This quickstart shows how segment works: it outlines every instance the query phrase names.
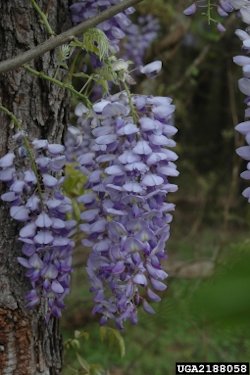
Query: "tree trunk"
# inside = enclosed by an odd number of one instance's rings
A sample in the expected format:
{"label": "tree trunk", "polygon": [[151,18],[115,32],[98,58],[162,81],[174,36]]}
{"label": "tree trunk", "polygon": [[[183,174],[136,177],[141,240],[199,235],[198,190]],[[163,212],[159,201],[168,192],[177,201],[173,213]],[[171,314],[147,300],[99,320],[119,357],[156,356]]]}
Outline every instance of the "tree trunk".
{"label": "tree trunk", "polygon": [[[62,366],[62,341],[57,320],[53,319],[47,324],[44,319],[43,308],[41,307],[32,313],[25,309],[24,295],[29,288],[29,284],[24,275],[24,270],[18,265],[16,258],[20,253],[20,245],[17,239],[19,227],[9,216],[7,205],[1,204],[0,226],[0,375],[39,375],[59,374]],[[13,112],[22,123],[23,128],[27,130],[29,136],[46,138],[52,141],[61,141],[62,136],[66,122],[67,95],[64,90],[39,79],[30,76],[24,69],[20,68],[9,73],[0,75],[0,103]],[[48,38],[44,27],[32,6],[30,0],[0,0],[0,60],[4,60],[33,47]],[[49,22],[55,32],[59,33],[66,29],[70,26],[68,7],[70,0],[36,0],[43,10],[49,14]],[[12,137],[14,130],[9,117],[0,112],[0,157],[13,147]],[[51,52],[29,64],[38,70],[42,70],[49,75],[53,75],[56,69],[56,52]],[[1,195],[5,188],[1,184]]]}

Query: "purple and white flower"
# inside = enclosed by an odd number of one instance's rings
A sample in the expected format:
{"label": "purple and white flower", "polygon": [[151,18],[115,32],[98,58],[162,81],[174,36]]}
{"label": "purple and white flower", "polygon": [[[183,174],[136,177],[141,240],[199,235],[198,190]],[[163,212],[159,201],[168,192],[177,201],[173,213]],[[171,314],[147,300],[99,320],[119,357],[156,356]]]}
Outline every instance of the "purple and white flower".
{"label": "purple and white flower", "polygon": [[33,161],[22,152],[23,145],[14,152],[10,152],[0,159],[0,180],[6,183],[8,191],[0,196],[2,200],[10,205],[10,216],[20,222],[19,240],[23,243],[22,251],[23,255],[18,257],[18,261],[26,270],[26,276],[30,279],[31,289],[27,296],[27,307],[32,308],[43,302],[46,307],[46,319],[49,319],[51,315],[59,317],[64,306],[63,301],[69,290],[72,257],[73,241],[69,238],[75,223],[67,218],[67,213],[71,211],[71,201],[63,195],[62,190],[63,179],[61,173],[65,163],[64,146],[57,144],[49,144],[47,140],[34,140],[30,145]]}
{"label": "purple and white flower", "polygon": [[[103,22],[98,25],[98,28],[102,30],[106,35],[109,40],[114,52],[118,52],[120,48],[119,47],[120,41],[127,35],[127,30],[131,27],[132,23],[128,16],[134,12],[134,8],[130,7],[124,11]],[[119,4],[122,0],[82,0],[72,4],[70,8],[73,22],[76,24],[93,17],[97,16],[101,12],[107,9],[113,5]]]}
{"label": "purple and white flower", "polygon": [[[121,92],[96,103],[88,113],[84,113],[79,117],[78,125],[88,123],[91,134],[88,145],[88,158],[77,157],[79,167],[88,178],[85,188],[87,192],[77,200],[84,204],[84,210],[81,216],[83,223],[80,227],[87,237],[82,244],[92,249],[87,264],[87,270],[95,303],[94,312],[101,314],[101,324],[105,323],[109,320],[115,320],[117,327],[122,328],[126,320],[137,323],[137,308],[141,303],[147,312],[152,313],[153,309],[149,303],[161,300],[157,293],[167,288],[163,281],[167,276],[160,263],[165,259],[165,247],[169,234],[174,205],[166,202],[167,193],[177,191],[177,186],[169,182],[169,177],[179,175],[175,165],[177,155],[167,148],[175,146],[172,136],[178,131],[173,124],[174,107],[170,98],[132,95],[132,105],[126,93]],[[83,126],[78,128],[83,137]]]}
{"label": "purple and white flower", "polygon": [[[244,55],[239,55],[234,57],[233,60],[236,64],[242,67],[243,77],[239,79],[238,84],[239,90],[246,96],[245,103],[247,107],[245,111],[245,121],[238,124],[235,129],[244,136],[247,144],[246,146],[239,147],[236,151],[240,157],[248,162],[246,171],[241,173],[241,177],[246,180],[250,180],[250,120],[249,122],[250,116],[250,58],[248,55],[250,50],[248,44],[250,40],[250,36],[247,31],[241,30],[236,30],[236,34],[242,42],[242,48],[245,53]],[[244,197],[248,199],[248,202],[250,202],[250,189],[248,186],[242,193]]]}

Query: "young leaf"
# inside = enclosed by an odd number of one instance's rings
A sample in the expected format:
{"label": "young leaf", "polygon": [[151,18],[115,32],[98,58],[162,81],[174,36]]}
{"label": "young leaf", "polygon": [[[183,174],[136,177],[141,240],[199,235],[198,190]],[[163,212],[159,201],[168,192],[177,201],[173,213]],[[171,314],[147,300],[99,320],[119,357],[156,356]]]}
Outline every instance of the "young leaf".
{"label": "young leaf", "polygon": [[96,54],[100,59],[101,60],[108,55],[109,49],[109,42],[104,32],[99,29],[95,28],[93,28],[88,30],[84,33],[83,42],[83,47],[87,52],[91,52]]}
{"label": "young leaf", "polygon": [[72,197],[77,197],[83,194],[84,190],[83,187],[86,181],[86,176],[83,175],[81,171],[77,170],[74,165],[75,164],[67,164],[65,170],[65,178],[63,186],[64,191],[69,197],[74,198]]}
{"label": "young leaf", "polygon": [[90,366],[86,360],[81,356],[77,353],[76,352],[77,359],[81,367],[84,371],[86,371],[85,373],[86,375],[90,373]]}
{"label": "young leaf", "polygon": [[81,331],[78,330],[74,331],[74,336],[76,339],[83,338],[88,340],[89,338],[89,333],[85,331]]}
{"label": "young leaf", "polygon": [[90,370],[89,374],[92,375],[105,375],[105,371],[100,365],[96,364],[92,364],[91,366],[90,364]]}
{"label": "young leaf", "polygon": [[125,343],[123,338],[120,332],[117,330],[110,327],[100,327],[100,336],[102,341],[106,341],[111,345],[115,347],[119,346],[118,347],[120,352],[121,357],[124,357],[125,355]]}

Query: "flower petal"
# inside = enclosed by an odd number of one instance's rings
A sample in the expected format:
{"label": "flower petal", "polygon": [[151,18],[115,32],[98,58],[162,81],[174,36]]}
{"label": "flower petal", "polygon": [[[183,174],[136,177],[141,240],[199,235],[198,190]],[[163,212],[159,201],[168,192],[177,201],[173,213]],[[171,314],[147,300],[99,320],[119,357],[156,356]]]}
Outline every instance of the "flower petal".
{"label": "flower petal", "polygon": [[143,302],[143,308],[146,312],[150,314],[154,314],[155,312],[155,310],[150,306],[148,302],[144,299]]}
{"label": "flower petal", "polygon": [[140,273],[136,274],[133,278],[134,283],[141,285],[146,286],[148,282],[147,279],[144,274]]}
{"label": "flower petal", "polygon": [[250,146],[243,146],[236,149],[236,153],[242,158],[249,161],[250,159]]}
{"label": "flower petal", "polygon": [[113,166],[108,167],[105,169],[105,173],[107,173],[109,175],[120,176],[124,175],[124,171],[120,166],[116,165],[111,165]]}
{"label": "flower petal", "polygon": [[128,182],[123,185],[123,189],[128,192],[139,193],[143,191],[143,189],[139,183],[135,182],[131,182],[133,181],[129,182]]}
{"label": "flower petal", "polygon": [[52,225],[52,221],[48,215],[44,212],[42,212],[37,218],[35,222],[36,226],[40,228],[48,228]]}
{"label": "flower petal", "polygon": [[20,236],[25,238],[28,237],[33,237],[35,235],[36,231],[36,227],[35,223],[31,222],[33,223],[30,223],[25,226],[20,230],[19,234]]}
{"label": "flower petal", "polygon": [[37,244],[46,245],[52,242],[53,241],[53,237],[51,233],[52,232],[40,230],[37,234],[34,238],[34,239]]}
{"label": "flower petal", "polygon": [[95,140],[98,145],[107,145],[112,143],[116,141],[117,139],[116,135],[112,134],[107,135],[101,136],[100,136]]}
{"label": "flower petal", "polygon": [[148,155],[152,153],[152,150],[148,143],[146,141],[142,140],[142,141],[137,142],[136,146],[133,148],[133,152],[140,155]]}
{"label": "flower petal", "polygon": [[3,156],[0,160],[0,167],[3,168],[8,168],[12,166],[13,164],[13,160],[14,162],[15,157],[14,153],[7,153],[7,154]]}
{"label": "flower petal", "polygon": [[164,181],[163,178],[157,175],[153,174],[148,174],[143,177],[142,182],[143,185],[151,187],[156,186],[163,184]]}
{"label": "flower petal", "polygon": [[48,174],[43,174],[43,182],[45,186],[49,187],[53,187],[57,185],[58,184],[58,180],[54,177]]}
{"label": "flower petal", "polygon": [[64,289],[60,283],[56,280],[53,280],[52,284],[51,285],[51,289],[54,293],[59,294],[60,294],[64,293]]}
{"label": "flower petal", "polygon": [[5,193],[1,195],[1,199],[6,202],[12,202],[17,199],[17,197],[15,193],[16,192],[9,192]]}
{"label": "flower petal", "polygon": [[20,221],[24,221],[28,220],[29,216],[29,210],[24,206],[12,206],[10,209],[10,216],[16,220]]}
{"label": "flower petal", "polygon": [[13,178],[13,177],[15,170],[14,168],[8,168],[6,169],[5,169],[1,171],[0,172],[0,181],[7,182],[12,180]]}

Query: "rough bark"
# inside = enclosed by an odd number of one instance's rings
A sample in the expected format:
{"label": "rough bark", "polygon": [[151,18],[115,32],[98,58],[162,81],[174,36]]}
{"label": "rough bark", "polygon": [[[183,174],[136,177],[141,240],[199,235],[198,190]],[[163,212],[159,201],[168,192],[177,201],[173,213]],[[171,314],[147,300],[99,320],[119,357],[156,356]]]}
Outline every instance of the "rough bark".
{"label": "rough bark", "polygon": [[[43,308],[41,307],[33,313],[28,312],[25,308],[24,296],[29,287],[28,281],[25,279],[23,270],[17,263],[16,258],[20,251],[20,246],[17,239],[18,225],[9,218],[7,207],[1,203],[0,218],[0,375],[44,375],[59,374],[62,366],[62,343],[57,320],[52,320],[46,325],[43,316]],[[49,83],[30,76],[24,69],[20,68],[7,74],[0,75],[0,102],[11,111],[21,120],[23,126],[31,137],[40,137],[55,141],[61,140],[66,121],[67,95],[63,90]],[[0,0],[0,61],[16,55],[44,41],[47,37],[46,32],[29,0]],[[48,10],[50,24],[56,33],[60,33],[70,26],[68,11],[69,0],[36,0],[44,11]],[[0,157],[13,147],[12,137],[14,130],[7,115],[0,113]],[[36,69],[42,70],[48,74],[55,72],[56,64],[56,55],[54,51],[38,59],[33,63]],[[0,186],[1,194],[4,190],[4,186]]]}

